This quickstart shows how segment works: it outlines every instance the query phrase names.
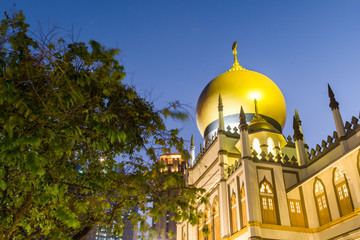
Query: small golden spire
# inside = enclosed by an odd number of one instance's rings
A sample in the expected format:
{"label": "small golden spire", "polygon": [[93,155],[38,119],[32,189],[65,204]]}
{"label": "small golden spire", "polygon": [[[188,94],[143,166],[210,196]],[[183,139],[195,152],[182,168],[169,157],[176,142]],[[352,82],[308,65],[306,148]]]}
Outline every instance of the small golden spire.
{"label": "small golden spire", "polygon": [[245,69],[243,67],[239,65],[237,58],[237,41],[235,41],[232,46],[232,50],[234,55],[234,62],[233,66],[229,71],[241,70]]}
{"label": "small golden spire", "polygon": [[258,100],[254,99],[255,111],[255,115],[254,117],[251,121],[251,123],[262,122],[266,122],[266,120],[261,117],[258,112],[257,101]]}
{"label": "small golden spire", "polygon": [[258,100],[254,99],[255,111],[255,116],[258,116],[258,112],[257,101]]}
{"label": "small golden spire", "polygon": [[295,107],[295,115],[297,121],[299,119],[299,115],[297,109]]}

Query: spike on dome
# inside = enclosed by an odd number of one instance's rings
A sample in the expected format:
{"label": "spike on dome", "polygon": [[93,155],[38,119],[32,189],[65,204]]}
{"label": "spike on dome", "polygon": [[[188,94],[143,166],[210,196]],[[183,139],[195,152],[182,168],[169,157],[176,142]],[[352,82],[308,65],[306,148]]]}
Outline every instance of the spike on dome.
{"label": "spike on dome", "polygon": [[234,62],[232,68],[228,71],[244,70],[244,68],[243,67],[239,65],[237,57],[237,41],[235,41],[232,46],[232,50],[234,55]]}

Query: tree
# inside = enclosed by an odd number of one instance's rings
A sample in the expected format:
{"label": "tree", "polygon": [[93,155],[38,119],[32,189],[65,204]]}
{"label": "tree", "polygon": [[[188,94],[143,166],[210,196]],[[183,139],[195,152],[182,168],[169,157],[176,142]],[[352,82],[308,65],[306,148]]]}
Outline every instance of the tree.
{"label": "tree", "polygon": [[[156,164],[158,152],[166,153],[175,148],[188,158],[188,153],[184,150],[183,139],[178,137],[178,130],[167,130],[163,119],[169,115],[183,115],[176,109],[157,110],[153,104],[140,96],[133,87],[121,82],[125,75],[124,69],[116,59],[119,49],[106,49],[94,41],[90,41],[90,50],[84,42],[73,42],[69,44],[51,32],[40,37],[30,32],[21,11],[10,16],[6,13],[0,27],[0,175],[0,239],[31,239],[41,237],[45,239],[81,239],[96,225],[113,225],[116,233],[121,234],[123,222],[119,221],[123,214],[136,206],[141,212],[131,212],[130,219],[134,224],[140,222],[141,231],[147,231],[146,217],[159,217],[168,210],[175,212],[177,220],[189,219],[196,223],[196,206],[201,190],[186,185],[178,173],[161,174],[162,164]],[[153,201],[157,201],[156,208],[152,207]]]}

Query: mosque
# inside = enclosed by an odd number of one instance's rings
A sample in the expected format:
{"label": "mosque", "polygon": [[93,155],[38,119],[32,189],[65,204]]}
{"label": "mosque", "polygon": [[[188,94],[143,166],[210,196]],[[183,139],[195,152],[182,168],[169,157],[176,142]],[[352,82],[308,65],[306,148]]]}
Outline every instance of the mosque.
{"label": "mosque", "polygon": [[244,68],[237,62],[236,41],[233,46],[234,63],[231,69],[215,78],[203,89],[197,104],[196,115],[198,128],[204,138],[204,145],[196,157],[193,139],[190,146],[191,160],[187,175],[187,184],[206,189],[207,204],[198,204],[198,211],[203,216],[197,225],[193,226],[186,222],[177,223],[177,240],[224,240],[257,239],[360,239],[360,124],[356,116],[344,123],[341,116],[339,105],[331,88],[328,86],[330,109],[333,114],[336,130],[313,149],[309,149],[304,138],[299,114],[295,112],[292,122],[294,131],[293,137],[285,138],[282,132],[286,118],[286,104],[282,93],[275,83],[264,75]]}

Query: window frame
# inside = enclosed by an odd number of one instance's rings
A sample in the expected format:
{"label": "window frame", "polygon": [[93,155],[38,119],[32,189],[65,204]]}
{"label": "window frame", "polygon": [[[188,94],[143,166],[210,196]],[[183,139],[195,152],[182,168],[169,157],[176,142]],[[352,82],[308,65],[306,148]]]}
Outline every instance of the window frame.
{"label": "window frame", "polygon": [[[316,177],[314,182],[313,189],[314,198],[317,212],[319,224],[321,226],[326,224],[332,221],[332,218],[330,209],[329,205],[328,200],[326,189],[324,184],[321,180],[321,179]],[[325,201],[328,214],[329,220],[328,222],[323,222],[322,218],[321,220],[321,216],[320,211],[323,209],[319,209],[320,207],[318,203],[318,198],[323,199],[323,196],[325,197]],[[322,193],[315,194],[317,193],[315,191],[317,182],[319,182],[323,188]],[[321,205],[323,205],[324,201],[322,199],[321,201]],[[324,195],[320,197],[318,197],[316,196],[322,195],[323,193]]]}
{"label": "window frame", "polygon": [[[335,167],[333,171],[333,184],[335,196],[337,203],[340,216],[341,217],[346,215],[354,211],[354,205],[352,199],[351,192],[348,183],[347,178],[345,173],[342,173],[340,169],[336,167]],[[344,194],[344,190],[343,185],[346,187],[348,196],[346,202],[347,200],[349,205],[350,204],[351,211],[344,213],[346,206],[344,206],[341,204],[341,200],[340,198],[338,188],[340,184],[342,186],[340,186],[342,194]],[[336,172],[338,171],[341,177],[342,181],[337,181],[336,183]]]}

